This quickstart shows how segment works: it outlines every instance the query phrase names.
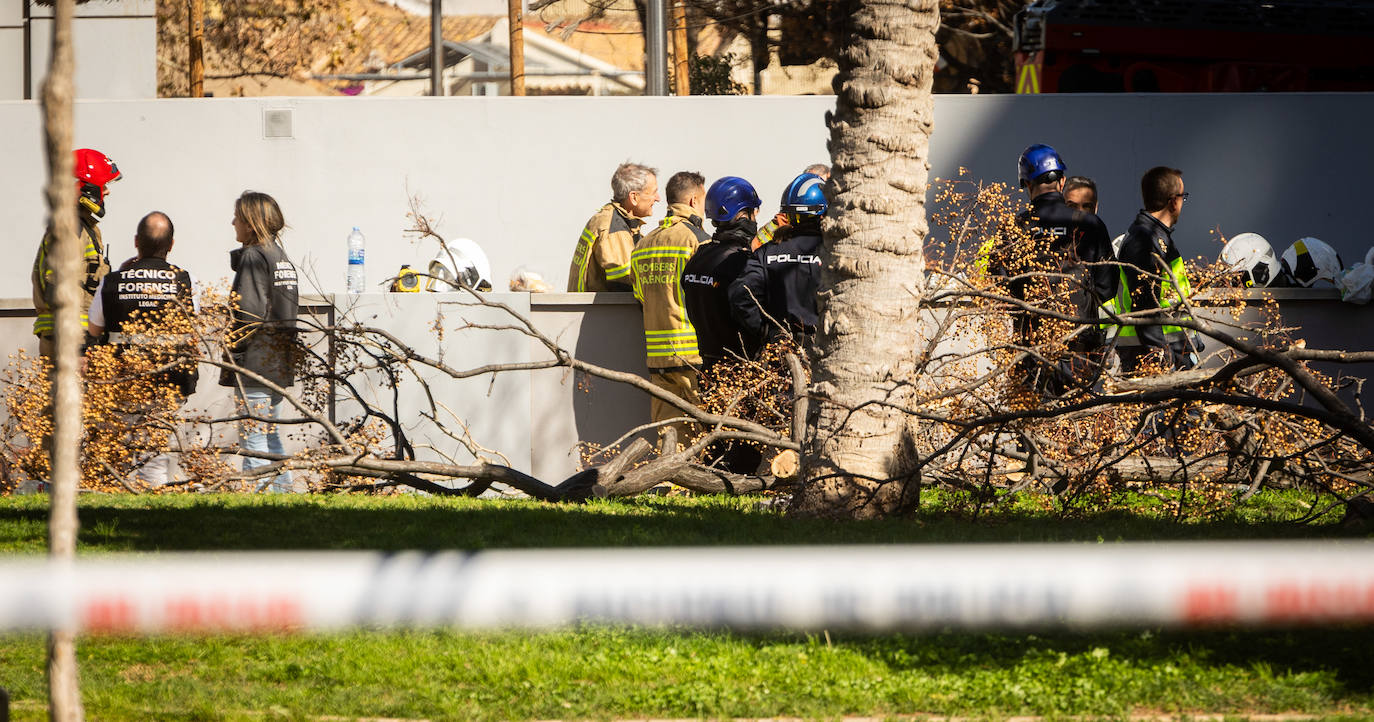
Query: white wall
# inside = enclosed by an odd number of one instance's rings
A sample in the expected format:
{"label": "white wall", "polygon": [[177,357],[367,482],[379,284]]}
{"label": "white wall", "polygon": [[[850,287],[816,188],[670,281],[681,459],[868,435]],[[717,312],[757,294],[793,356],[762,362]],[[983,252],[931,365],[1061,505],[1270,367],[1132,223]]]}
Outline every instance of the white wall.
{"label": "white wall", "polygon": [[[561,98],[465,98],[177,99],[142,101],[86,101],[78,104],[76,143],[101,149],[116,160],[126,177],[114,187],[104,228],[117,260],[132,253],[132,233],[139,216],[154,208],[168,212],[177,224],[178,245],[172,257],[206,280],[227,276],[233,199],[246,188],[269,192],[279,199],[291,227],[285,239],[290,253],[324,291],[342,290],[345,267],[344,237],[355,224],[367,233],[370,282],[388,278],[402,263],[423,264],[435,248],[406,236],[409,193],[419,195],[445,235],[474,237],[487,249],[499,285],[522,263],[540,271],[561,289],[574,242],[588,216],[608,198],[608,178],[617,163],[629,158],[659,166],[665,175],[684,168],[709,176],[742,175],[756,184],[770,214],[785,183],[806,164],[827,159],[824,116],[835,100],[825,97]],[[1280,250],[1299,236],[1314,235],[1334,244],[1350,264],[1374,241],[1366,225],[1364,178],[1374,164],[1366,120],[1374,115],[1374,94],[1267,95],[938,96],[931,174],[950,178],[964,165],[972,178],[1014,182],[1015,157],[1030,142],[1048,142],[1062,150],[1071,172],[1093,175],[1103,187],[1102,214],[1114,234],[1123,231],[1138,207],[1138,177],[1149,166],[1166,163],[1184,169],[1191,198],[1176,237],[1189,254],[1217,254],[1209,230],[1261,232]],[[39,111],[33,102],[0,102],[0,152],[7,169],[0,177],[0,216],[18,261],[0,269],[0,297],[27,297],[32,250],[44,227]],[[264,138],[263,110],[291,110],[293,138]]]}

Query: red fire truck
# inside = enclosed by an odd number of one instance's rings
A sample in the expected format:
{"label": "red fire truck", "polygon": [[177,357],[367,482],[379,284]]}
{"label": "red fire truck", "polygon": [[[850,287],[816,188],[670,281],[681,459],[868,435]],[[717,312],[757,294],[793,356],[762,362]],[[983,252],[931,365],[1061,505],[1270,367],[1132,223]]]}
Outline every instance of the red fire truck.
{"label": "red fire truck", "polygon": [[1374,0],[1037,0],[1017,14],[1014,26],[1016,93],[1121,92],[1235,92],[1374,91]]}

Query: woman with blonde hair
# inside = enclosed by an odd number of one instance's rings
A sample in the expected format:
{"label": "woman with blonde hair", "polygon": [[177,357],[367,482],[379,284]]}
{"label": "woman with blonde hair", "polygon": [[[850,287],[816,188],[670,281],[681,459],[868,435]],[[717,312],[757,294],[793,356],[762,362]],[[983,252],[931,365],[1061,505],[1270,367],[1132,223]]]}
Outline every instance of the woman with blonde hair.
{"label": "woman with blonde hair", "polygon": [[[280,209],[271,195],[245,190],[235,202],[232,224],[240,247],[230,252],[230,265],[235,274],[231,288],[237,298],[228,340],[231,361],[238,369],[221,374],[220,385],[232,386],[248,418],[239,423],[240,442],[243,450],[276,454],[285,453],[275,420],[280,417],[284,390],[294,384],[296,319],[298,306],[297,272],[281,244],[281,231],[286,226]],[[257,489],[278,492],[294,491],[290,471],[283,471],[270,480],[262,482]],[[271,463],[268,459],[243,457],[244,471]]]}

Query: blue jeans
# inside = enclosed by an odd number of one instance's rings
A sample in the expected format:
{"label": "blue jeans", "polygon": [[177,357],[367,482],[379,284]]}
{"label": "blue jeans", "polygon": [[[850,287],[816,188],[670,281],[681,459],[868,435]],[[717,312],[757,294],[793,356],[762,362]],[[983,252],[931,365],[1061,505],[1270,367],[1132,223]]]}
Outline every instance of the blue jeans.
{"label": "blue jeans", "polygon": [[[277,424],[259,421],[242,420],[239,425],[239,437],[242,448],[251,451],[283,454],[284,450]],[[283,395],[263,387],[246,386],[235,392],[248,414],[267,418],[279,418]],[[295,490],[289,470],[283,470],[273,478],[258,480],[256,490],[274,493],[290,493]],[[272,463],[267,459],[244,457],[242,467],[246,471]]]}

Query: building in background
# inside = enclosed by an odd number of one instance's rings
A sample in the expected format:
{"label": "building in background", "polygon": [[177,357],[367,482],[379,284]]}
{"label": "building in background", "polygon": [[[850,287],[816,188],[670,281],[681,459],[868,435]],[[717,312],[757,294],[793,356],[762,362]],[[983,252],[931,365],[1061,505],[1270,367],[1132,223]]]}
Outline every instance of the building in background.
{"label": "building in background", "polygon": [[[558,32],[545,32],[543,23],[527,22],[524,28],[525,91],[527,95],[642,95],[645,83],[643,73],[643,43],[638,23],[583,22],[565,41]],[[444,82],[446,94],[456,96],[509,95],[510,32],[507,17],[495,17],[484,32],[465,40],[455,40],[445,32]],[[361,95],[416,96],[429,94],[428,78],[408,77],[400,80],[375,79],[364,82]],[[424,47],[385,66],[381,72],[410,76],[430,69],[431,51],[426,37]],[[481,18],[464,18],[469,21],[483,22]]]}
{"label": "building in background", "polygon": [[1229,0],[1150,1],[1037,0],[1015,16],[1016,93],[1121,92],[1339,92],[1374,90],[1374,55],[1369,50],[1370,37],[1374,37],[1374,0],[1267,0],[1258,3]]}
{"label": "building in background", "polygon": [[[157,29],[155,0],[101,0],[77,5],[73,28],[75,59],[75,94],[80,99],[121,99],[152,98],[157,96],[157,70],[156,61]],[[0,4],[0,100],[38,99],[49,62],[54,8],[31,0],[3,0]]]}

